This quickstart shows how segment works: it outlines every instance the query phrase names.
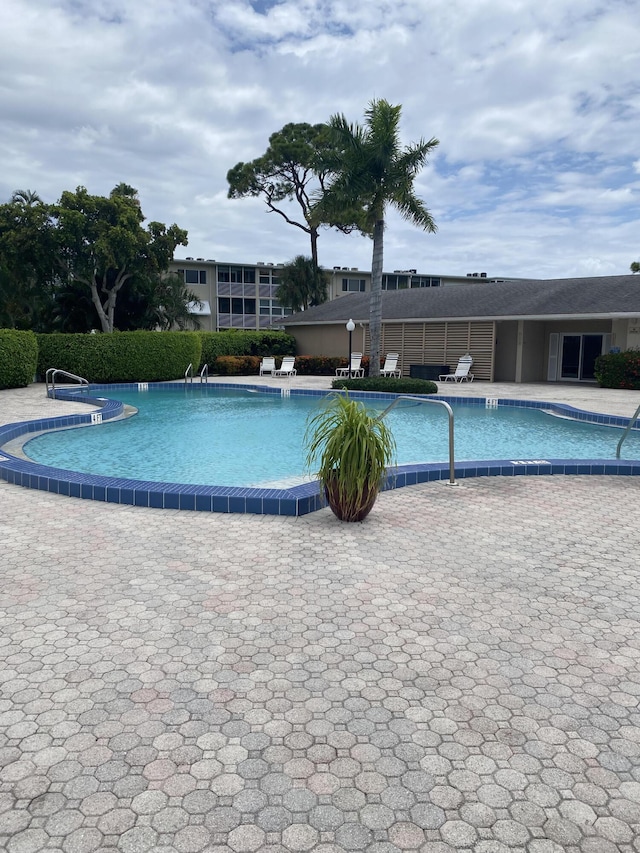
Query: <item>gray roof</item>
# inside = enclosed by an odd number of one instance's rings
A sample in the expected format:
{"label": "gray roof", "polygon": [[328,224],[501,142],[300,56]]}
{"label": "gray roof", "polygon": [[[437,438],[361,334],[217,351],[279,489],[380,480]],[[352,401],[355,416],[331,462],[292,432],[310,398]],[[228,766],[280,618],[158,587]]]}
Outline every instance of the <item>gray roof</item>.
{"label": "gray roof", "polygon": [[[548,318],[556,316],[581,318],[590,317],[640,316],[640,276],[626,275],[602,277],[543,280],[526,280],[499,282],[476,282],[472,284],[382,292],[382,315],[384,321],[415,320],[530,318]],[[286,318],[285,326],[345,323],[350,318],[358,322],[369,322],[369,292],[350,294]]]}

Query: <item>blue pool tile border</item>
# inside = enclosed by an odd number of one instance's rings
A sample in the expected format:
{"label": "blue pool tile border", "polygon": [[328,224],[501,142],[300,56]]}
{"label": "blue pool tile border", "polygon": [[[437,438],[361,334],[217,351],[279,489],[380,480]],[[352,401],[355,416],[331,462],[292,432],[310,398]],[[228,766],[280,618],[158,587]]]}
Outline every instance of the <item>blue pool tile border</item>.
{"label": "blue pool tile border", "polygon": [[[19,422],[0,427],[0,480],[25,487],[79,498],[118,504],[176,510],[267,515],[301,516],[322,508],[327,505],[316,481],[286,488],[224,487],[142,481],[93,475],[43,465],[14,455],[4,449],[9,442],[32,433],[95,423],[95,412]],[[486,460],[458,462],[455,466],[455,480],[484,476],[542,476],[579,474],[625,476],[640,476],[640,460],[580,459],[550,459],[546,460]],[[487,407],[487,400],[497,407],[539,408],[559,416],[597,424],[627,427],[629,418],[584,411],[565,404],[497,398],[463,398],[438,394],[421,396],[459,405]],[[97,405],[102,422],[123,415],[124,407],[119,400],[101,395],[115,393],[119,390],[140,390],[138,383],[91,385],[88,390],[56,389],[56,398]],[[392,489],[450,478],[448,463],[425,463],[399,466],[387,478],[384,489]],[[281,396],[283,388],[235,383],[196,385],[211,394],[234,390]],[[393,400],[398,395],[351,391],[350,397],[363,400]],[[286,389],[288,395],[322,398],[329,392],[310,389]],[[148,383],[143,393],[159,391],[181,387],[174,382]]]}

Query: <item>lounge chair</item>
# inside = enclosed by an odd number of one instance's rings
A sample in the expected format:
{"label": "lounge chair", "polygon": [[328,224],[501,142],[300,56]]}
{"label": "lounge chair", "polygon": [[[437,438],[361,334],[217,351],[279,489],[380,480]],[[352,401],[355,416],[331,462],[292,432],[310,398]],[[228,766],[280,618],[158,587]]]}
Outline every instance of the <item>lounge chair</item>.
{"label": "lounge chair", "polygon": [[464,382],[462,381],[472,382],[475,376],[469,372],[473,363],[473,359],[470,354],[466,354],[459,359],[458,364],[454,373],[440,375],[438,380],[445,382],[445,381]]}
{"label": "lounge chair", "polygon": [[380,371],[380,376],[388,376],[401,377],[401,370],[396,366],[400,355],[397,353],[388,353],[386,356],[384,365]]}
{"label": "lounge chair", "polygon": [[287,356],[283,357],[281,365],[279,369],[274,369],[271,376],[297,376],[297,371],[295,368],[295,357]]}
{"label": "lounge chair", "polygon": [[272,375],[276,368],[275,361],[275,357],[263,357],[260,366],[259,371],[259,375],[262,376],[266,374]]}
{"label": "lounge chair", "polygon": [[364,369],[361,367],[362,353],[358,352],[351,352],[350,366],[337,368],[335,373],[336,377],[347,377],[360,378],[364,377]]}

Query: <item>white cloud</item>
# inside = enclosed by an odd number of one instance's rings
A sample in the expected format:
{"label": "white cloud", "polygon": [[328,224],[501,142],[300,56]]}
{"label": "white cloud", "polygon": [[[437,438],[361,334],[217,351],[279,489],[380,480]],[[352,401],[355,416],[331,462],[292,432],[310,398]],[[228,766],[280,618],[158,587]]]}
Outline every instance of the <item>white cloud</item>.
{"label": "white cloud", "polygon": [[[227,200],[226,172],[238,161],[253,159],[265,150],[269,135],[291,121],[321,122],[337,111],[361,122],[366,104],[375,96],[403,104],[402,137],[407,142],[437,135],[441,145],[416,184],[440,226],[437,235],[425,235],[391,214],[386,239],[386,267],[457,273],[481,269],[497,275],[571,275],[588,271],[623,272],[638,254],[640,99],[638,84],[640,6],[620,0],[463,0],[293,0],[271,3],[219,0],[156,0],[151,4],[108,0],[5,0],[0,38],[1,198],[7,198],[16,187],[33,188],[50,201],[82,182],[91,192],[106,193],[121,180],[138,187],[145,215],[189,229],[189,255],[227,259],[283,261],[309,249],[305,235],[267,212],[260,200]],[[367,239],[324,231],[320,240],[320,260],[328,265],[369,266],[371,246]]]}

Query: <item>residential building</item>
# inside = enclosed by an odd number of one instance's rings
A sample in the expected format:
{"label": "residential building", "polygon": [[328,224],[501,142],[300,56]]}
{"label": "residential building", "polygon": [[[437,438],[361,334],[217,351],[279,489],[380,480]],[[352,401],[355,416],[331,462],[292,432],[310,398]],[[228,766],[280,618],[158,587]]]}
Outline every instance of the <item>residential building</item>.
{"label": "residential building", "polygon": [[293,311],[281,307],[274,296],[280,282],[278,273],[281,265],[263,264],[219,263],[212,259],[196,258],[187,258],[183,260],[173,260],[170,270],[183,275],[185,283],[201,303],[190,306],[193,313],[198,316],[203,330],[245,329],[254,330],[269,328],[276,324]]}
{"label": "residential building", "polygon": [[[199,316],[202,330],[244,329],[255,330],[281,326],[293,312],[279,305],[275,293],[280,283],[279,272],[284,264],[267,262],[247,263],[224,263],[211,259],[189,257],[173,260],[170,270],[181,274],[190,290],[197,296],[201,303],[190,306],[193,314]],[[382,285],[384,291],[408,290],[469,284],[470,279],[479,285],[504,279],[490,279],[485,272],[462,275],[442,275],[420,274],[413,268],[384,273]],[[330,301],[355,293],[366,293],[371,289],[371,273],[354,267],[336,266],[332,268],[324,268],[328,279],[328,293]]]}
{"label": "residential building", "polygon": [[[472,372],[478,380],[524,382],[555,381],[594,382],[594,359],[612,349],[640,348],[640,279],[632,275],[546,280],[492,281],[481,287],[474,283],[455,287],[419,288],[383,293],[381,353],[398,352],[403,375],[417,374],[420,368],[449,365],[453,370],[462,354],[470,353],[474,359]],[[367,353],[369,349],[369,297],[364,293],[354,293],[286,318],[285,330],[296,337],[298,355],[346,355],[347,341],[346,322],[352,318],[357,327],[353,335],[353,349]]]}

